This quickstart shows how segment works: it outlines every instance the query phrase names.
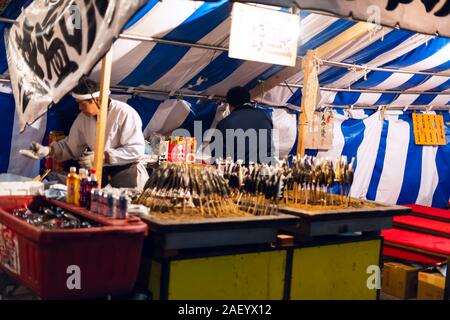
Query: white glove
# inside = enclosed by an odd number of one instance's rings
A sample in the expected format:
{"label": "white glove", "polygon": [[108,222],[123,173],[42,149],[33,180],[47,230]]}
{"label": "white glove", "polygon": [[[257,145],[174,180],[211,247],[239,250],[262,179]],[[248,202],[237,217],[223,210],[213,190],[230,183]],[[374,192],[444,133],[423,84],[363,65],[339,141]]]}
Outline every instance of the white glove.
{"label": "white glove", "polygon": [[48,156],[50,153],[50,148],[42,145],[36,142],[32,142],[29,150],[21,150],[20,149],[19,154],[23,155],[35,160],[41,160]]}
{"label": "white glove", "polygon": [[85,152],[78,160],[78,161],[80,168],[90,169],[93,168],[94,162],[94,152]]}

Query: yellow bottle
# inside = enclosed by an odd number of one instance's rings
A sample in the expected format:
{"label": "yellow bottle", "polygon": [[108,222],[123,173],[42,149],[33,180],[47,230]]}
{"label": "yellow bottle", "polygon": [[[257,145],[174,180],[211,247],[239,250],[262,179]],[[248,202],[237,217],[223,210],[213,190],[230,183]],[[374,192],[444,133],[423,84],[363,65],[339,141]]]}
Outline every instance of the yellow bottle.
{"label": "yellow bottle", "polygon": [[76,168],[74,167],[70,167],[70,172],[67,178],[67,195],[66,202],[70,204],[79,204],[79,177],[76,172]]}

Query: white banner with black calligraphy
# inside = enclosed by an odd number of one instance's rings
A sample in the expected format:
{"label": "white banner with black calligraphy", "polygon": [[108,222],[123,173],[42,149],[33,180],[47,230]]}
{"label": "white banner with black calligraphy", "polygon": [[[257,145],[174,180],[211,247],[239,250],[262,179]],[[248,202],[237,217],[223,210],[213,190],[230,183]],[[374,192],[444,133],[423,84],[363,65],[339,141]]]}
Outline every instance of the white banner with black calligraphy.
{"label": "white banner with black calligraphy", "polygon": [[71,90],[76,86],[83,75],[88,75],[97,62],[103,57],[121,31],[124,26],[136,12],[146,1],[140,0],[36,0],[22,12],[17,21],[6,36],[9,69],[21,130],[41,117],[53,104],[58,102]]}
{"label": "white banner with black calligraphy", "polygon": [[370,22],[390,27],[396,27],[421,33],[434,35],[438,34],[445,37],[450,37],[450,0],[293,0],[303,9],[310,9],[328,12],[343,17],[352,17],[357,20]]}

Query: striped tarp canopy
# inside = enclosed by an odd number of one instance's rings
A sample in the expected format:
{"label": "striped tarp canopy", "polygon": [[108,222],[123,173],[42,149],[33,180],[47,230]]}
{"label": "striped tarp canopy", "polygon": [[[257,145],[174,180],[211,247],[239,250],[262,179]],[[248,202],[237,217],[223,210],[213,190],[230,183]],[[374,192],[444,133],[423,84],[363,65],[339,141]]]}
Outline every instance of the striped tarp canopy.
{"label": "striped tarp canopy", "polygon": [[[140,88],[178,94],[170,99],[166,96],[143,94],[120,94],[115,97],[129,102],[141,115],[146,132],[170,132],[179,127],[194,132],[194,120],[202,120],[202,131],[212,128],[223,115],[223,109],[217,101],[193,98],[176,99],[180,94],[200,94],[206,96],[224,96],[229,88],[239,85],[252,89],[283,71],[285,67],[228,58],[228,52],[153,42],[118,39],[113,46],[112,85]],[[355,182],[351,192],[354,196],[392,203],[416,203],[438,206],[445,206],[450,196],[450,145],[439,147],[416,146],[413,138],[411,112],[388,112],[383,120],[379,112],[369,110],[337,111],[335,113],[334,148],[326,152],[319,152],[319,156],[335,157],[342,154],[357,157]],[[389,92],[383,93],[321,91],[322,104],[339,105],[386,105],[409,106],[413,105],[450,106],[450,77],[435,75],[416,75],[397,72],[354,70],[323,65],[319,69],[319,79],[322,87],[334,88],[381,89]],[[232,4],[226,0],[212,2],[173,0],[152,0],[127,24],[126,34],[223,47],[228,47]],[[450,68],[450,40],[443,38],[383,27],[347,44],[323,58],[334,61],[376,67],[434,72],[448,72]],[[40,170],[38,165],[17,155],[17,150],[28,146],[31,140],[44,141],[50,130],[68,131],[78,109],[71,97],[65,98],[23,134],[19,135],[14,117],[14,104],[8,86],[4,86],[0,105],[5,111],[0,119],[0,138],[5,142],[0,147],[0,172],[20,173],[33,176]],[[299,106],[301,102],[301,89],[277,85],[258,99],[265,107],[280,132],[280,155],[285,156],[296,151],[297,112],[283,107]],[[320,47],[354,25],[353,21],[301,11],[301,30],[298,55],[303,57],[308,50]],[[302,84],[304,74],[300,71],[285,81],[291,84]],[[3,46],[0,64],[1,72],[8,71]],[[449,112],[444,111],[447,127],[447,139],[450,143]],[[96,66],[91,75],[94,79],[100,79],[100,66]],[[27,1],[18,0],[11,3],[18,8]],[[12,10],[8,15],[12,17],[18,13]]]}

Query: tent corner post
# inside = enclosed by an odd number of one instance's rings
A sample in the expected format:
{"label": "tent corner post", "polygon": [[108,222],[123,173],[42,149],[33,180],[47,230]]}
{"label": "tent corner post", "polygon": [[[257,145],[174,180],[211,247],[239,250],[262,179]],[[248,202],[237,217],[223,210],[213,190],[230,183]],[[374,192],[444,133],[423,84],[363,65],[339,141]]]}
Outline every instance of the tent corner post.
{"label": "tent corner post", "polygon": [[100,109],[99,113],[97,117],[96,138],[96,143],[94,153],[95,156],[94,161],[94,167],[96,170],[97,176],[98,178],[99,188],[102,188],[102,177],[104,157],[105,140],[107,119],[108,106],[109,100],[109,94],[111,78],[112,66],[112,50],[110,48],[102,60],[102,70],[100,90]]}
{"label": "tent corner post", "polygon": [[318,80],[316,64],[316,52],[313,50],[308,50],[307,54],[302,61],[302,68],[304,75],[304,84],[302,96],[300,115],[299,116],[297,144],[297,155],[302,157],[305,155],[308,121],[311,121],[310,116],[314,110],[316,105],[319,85]]}

